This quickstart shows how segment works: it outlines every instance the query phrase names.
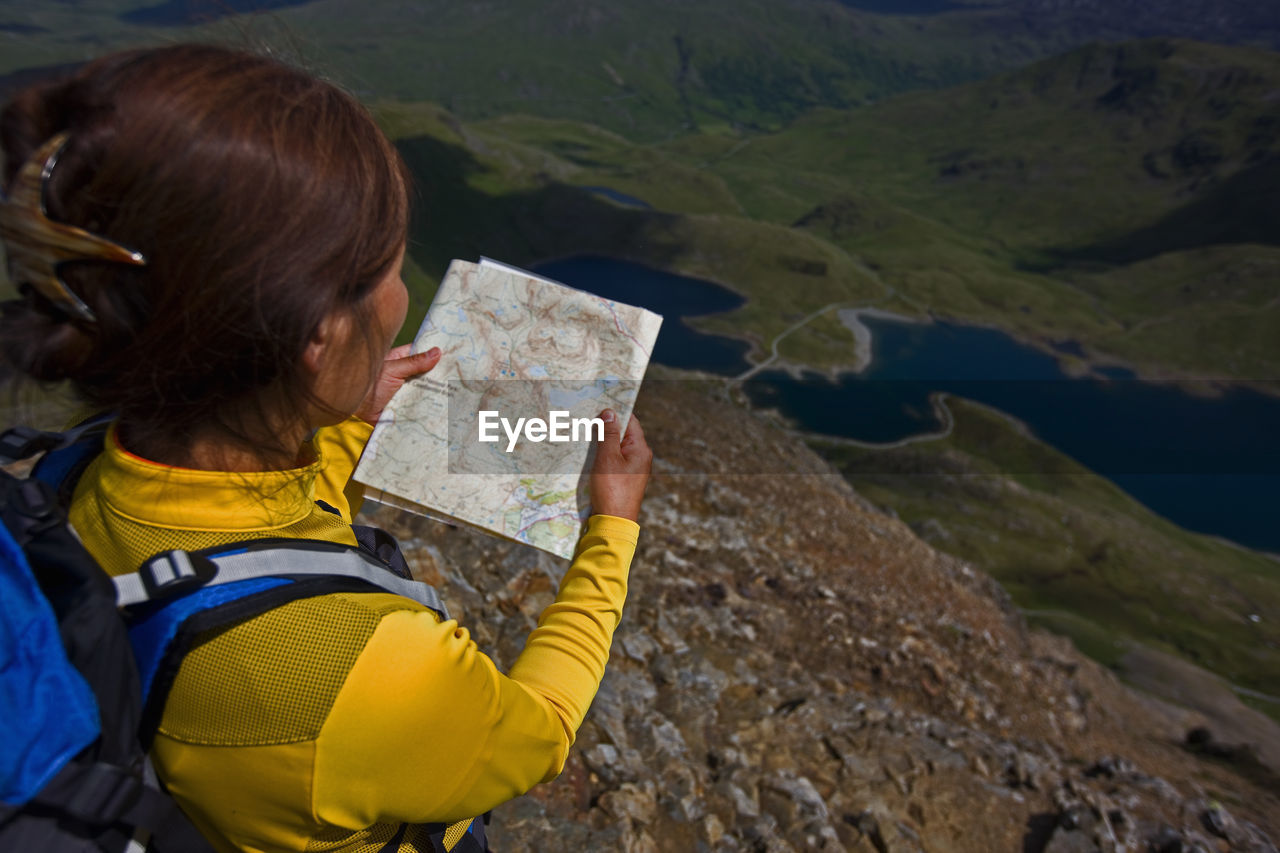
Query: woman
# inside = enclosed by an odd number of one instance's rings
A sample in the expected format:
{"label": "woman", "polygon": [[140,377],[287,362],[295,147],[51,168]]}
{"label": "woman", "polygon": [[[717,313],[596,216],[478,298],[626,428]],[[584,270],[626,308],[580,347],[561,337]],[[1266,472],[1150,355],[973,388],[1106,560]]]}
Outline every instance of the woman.
{"label": "woman", "polygon": [[[408,296],[400,279],[407,223],[407,184],[403,162],[357,101],[332,86],[272,60],[206,46],[184,45],[103,57],[68,80],[24,90],[0,115],[7,201],[0,229],[20,299],[3,305],[3,349],[10,367],[35,380],[68,380],[89,408],[118,413],[101,454],[78,481],[71,521],[94,557],[113,575],[129,572],[155,553],[267,537],[310,538],[355,545],[350,519],[359,508],[346,484],[373,423],[399,383],[434,368],[440,353],[387,352],[405,317]],[[151,752],[162,781],[216,847],[226,850],[429,850],[426,824],[464,822],[558,774],[599,681],[621,610],[651,456],[637,421],[625,433],[607,412],[608,427],[591,476],[594,510],[557,595],[507,674],[501,674],[458,625],[407,599],[380,592],[334,593],[293,601],[228,628],[208,632],[181,662]],[[25,175],[43,174],[37,193],[20,193]]]}

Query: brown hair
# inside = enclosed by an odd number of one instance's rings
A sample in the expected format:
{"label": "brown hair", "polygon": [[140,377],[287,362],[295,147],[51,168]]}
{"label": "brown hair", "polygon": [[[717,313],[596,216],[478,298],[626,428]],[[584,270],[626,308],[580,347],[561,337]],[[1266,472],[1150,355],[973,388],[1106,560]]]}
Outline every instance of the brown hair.
{"label": "brown hair", "polygon": [[259,442],[271,418],[310,400],[301,357],[321,319],[344,306],[355,308],[395,263],[408,226],[407,175],[401,158],[361,104],[339,88],[272,59],[211,46],[180,45],[115,54],[96,60],[68,79],[24,89],[0,114],[5,187],[33,151],[60,130],[71,133],[44,195],[50,217],[109,238],[146,256],[145,269],[100,262],[65,264],[61,276],[99,318],[95,324],[75,323],[29,289],[1,307],[0,322],[4,358],[16,372],[41,381],[69,380],[78,394],[95,409],[118,411],[121,427],[135,446],[180,450],[211,429],[243,444]]}

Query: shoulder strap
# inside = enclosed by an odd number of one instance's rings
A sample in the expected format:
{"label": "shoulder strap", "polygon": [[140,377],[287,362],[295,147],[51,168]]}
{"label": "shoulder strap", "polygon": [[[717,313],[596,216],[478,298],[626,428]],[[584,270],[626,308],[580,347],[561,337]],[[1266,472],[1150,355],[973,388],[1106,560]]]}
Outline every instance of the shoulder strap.
{"label": "shoulder strap", "polygon": [[[150,844],[141,843],[126,850],[153,850],[157,853],[212,853],[212,846],[189,821],[176,802],[161,789],[147,759],[143,773],[103,762],[77,761],[70,762],[32,801],[34,805],[85,827],[140,829],[141,833],[119,832],[125,837],[147,836]],[[32,838],[47,835],[49,829],[38,822],[31,822],[28,833]],[[5,841],[19,842],[24,837],[20,834]],[[12,849],[44,849],[38,846],[23,847],[16,846]]]}
{"label": "shoulder strap", "polygon": [[129,635],[141,680],[143,709],[140,733],[144,746],[149,747],[182,660],[210,630],[240,623],[295,600],[343,591],[366,592],[371,589],[392,592],[423,604],[445,621],[451,617],[433,587],[398,576],[391,567],[372,554],[349,545],[315,540],[275,538],[238,543],[192,552],[170,550],[150,559],[135,573],[114,578],[118,606],[124,607],[131,622]]}
{"label": "shoulder strap", "polygon": [[435,589],[424,583],[400,577],[373,556],[353,547],[324,541],[274,538],[193,552],[176,550],[160,553],[144,563],[137,572],[114,577],[118,606],[131,607],[191,592],[195,589],[261,578],[300,578],[331,577],[357,578],[384,590],[417,601],[446,619],[451,617]]}
{"label": "shoulder strap", "polygon": [[5,430],[0,436],[0,464],[7,464],[29,458],[39,453],[62,449],[73,445],[86,433],[96,429],[102,429],[110,416],[93,417],[68,431],[60,432],[43,431],[27,426],[15,426]]}
{"label": "shoulder strap", "polygon": [[0,465],[29,458],[40,453],[44,454],[35,464],[29,479],[41,481],[53,489],[59,502],[64,508],[69,506],[72,495],[83,471],[101,452],[105,433],[114,417],[110,412],[89,418],[71,429],[61,432],[47,432],[24,426],[11,427],[0,434]]}

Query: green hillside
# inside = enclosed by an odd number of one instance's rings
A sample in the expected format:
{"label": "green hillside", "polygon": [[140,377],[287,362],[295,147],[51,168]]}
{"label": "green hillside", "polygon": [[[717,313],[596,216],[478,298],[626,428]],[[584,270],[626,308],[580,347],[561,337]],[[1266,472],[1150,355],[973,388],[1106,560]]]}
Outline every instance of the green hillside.
{"label": "green hillside", "polygon": [[[1280,85],[1280,54],[1181,42],[1160,41],[1083,49],[998,78],[940,93],[911,94],[860,112],[814,114],[782,133],[758,140],[712,168],[731,186],[784,186],[789,193],[757,201],[754,214],[792,222],[864,257],[887,281],[938,313],[976,322],[992,322],[1031,338],[1076,338],[1102,358],[1116,356],[1159,374],[1165,367],[1233,377],[1278,375],[1280,348],[1264,340],[1277,326],[1273,265],[1280,194],[1280,125],[1273,102]],[[1214,260],[1234,270],[1230,297],[1194,282],[1197,254],[1217,245]],[[1152,262],[1157,266],[1181,285],[1164,291],[1150,278]],[[1137,325],[1160,323],[1165,340],[1129,334]],[[808,174],[786,175],[783,164],[804,164]]]}
{"label": "green hillside", "polygon": [[[410,256],[426,276],[410,283],[415,297],[407,330],[414,329],[450,259],[489,255],[519,264],[581,252],[609,254],[716,280],[754,298],[731,317],[732,333],[761,339],[791,315],[797,292],[819,301],[863,301],[878,297],[881,288],[849,255],[829,243],[781,225],[716,213],[706,199],[716,197],[718,181],[689,182],[689,169],[658,167],[646,194],[657,200],[685,198],[693,209],[683,215],[628,208],[607,201],[575,185],[582,175],[572,162],[498,134],[489,126],[468,126],[434,105],[380,104],[375,110],[392,135],[414,174],[419,201],[410,236]],[[596,129],[583,134],[611,146],[626,145],[622,140]],[[722,189],[722,202],[732,200]]]}
{"label": "green hillside", "polygon": [[[936,547],[970,560],[992,574],[1033,618],[1073,637],[1080,649],[1108,665],[1117,663],[1130,639],[1171,651],[1241,686],[1280,697],[1280,626],[1272,616],[1280,611],[1280,561],[1209,537],[1190,533],[1153,514],[1114,485],[1041,442],[1014,421],[979,404],[949,397],[946,404],[954,414],[954,429],[948,438],[911,444],[891,450],[869,450],[816,439],[811,443],[838,466],[863,496],[893,510]],[[1256,707],[1280,719],[1280,705],[1260,701]],[[1008,475],[1007,471],[1040,472]]]}
{"label": "green hillside", "polygon": [[[162,31],[167,39],[196,36],[281,42],[370,96],[423,183],[424,201],[414,235],[416,310],[421,312],[448,258],[483,253],[521,263],[581,251],[610,253],[710,278],[756,298],[742,310],[700,325],[752,339],[762,354],[785,328],[823,307],[867,304],[1000,326],[1033,343],[1077,340],[1094,362],[1127,362],[1145,373],[1250,378],[1279,375],[1280,308],[1272,294],[1280,191],[1280,121],[1276,117],[1280,53],[1167,40],[1089,46],[978,82],[841,109],[814,104],[863,102],[880,66],[854,63],[850,50],[905,57],[945,43],[980,52],[985,33],[1008,30],[989,9],[932,16],[883,16],[820,1],[783,12],[774,0],[756,0],[729,13],[710,1],[655,9],[623,3],[596,10],[563,0],[549,9],[515,1],[487,18],[469,5],[373,6],[359,15],[346,0],[319,0],[267,14]],[[147,34],[116,16],[139,3],[78,4],[0,13],[48,31],[16,42],[2,60],[13,65],[80,58]],[[752,93],[774,72],[739,62],[736,80],[708,71],[737,49],[756,59],[819,67],[838,52],[862,72],[786,84],[789,107]],[[824,369],[851,364],[853,339],[827,313],[815,321],[814,335],[789,337],[783,356]],[[646,200],[654,210],[625,209],[577,188],[603,185]],[[992,67],[983,61],[962,72],[899,80],[898,88],[936,85]],[[493,44],[494,64],[450,51],[473,50],[476,41]],[[443,104],[403,100],[425,92],[442,95]],[[518,103],[500,104],[499,90],[523,92]],[[677,53],[693,51],[682,78]],[[525,111],[477,120],[476,116],[514,108]],[[74,28],[99,27],[91,43]],[[543,84],[542,74],[573,77]]]}
{"label": "green hillside", "polygon": [[241,15],[197,26],[165,27],[129,24],[122,16],[157,4],[135,0],[101,0],[73,5],[0,3],[0,32],[24,30],[28,38],[12,38],[0,60],[0,72],[75,61],[122,46],[190,38],[262,43],[303,60],[368,97],[439,101],[452,111],[470,118],[521,112],[590,121],[641,139],[658,139],[699,126],[724,124],[753,129],[776,128],[815,106],[852,106],[909,89],[947,85],[1017,65],[1071,44],[1053,36],[983,32],[978,23],[991,13],[969,12],[920,19],[871,14],[825,0],[799,4],[772,0],[745,0],[732,4],[700,0],[672,5],[629,1],[589,5],[578,0],[513,0],[499,6],[432,1],[410,4],[348,0],[321,0],[257,15]]}
{"label": "green hillside", "polygon": [[[272,0],[199,0],[187,4],[157,0],[83,0],[73,3],[34,3],[0,1],[0,73],[82,61],[115,48],[196,38],[262,46],[310,65],[371,99],[431,100],[470,120],[518,112],[592,122],[639,140],[655,141],[699,129],[729,128],[754,132],[780,128],[815,107],[851,108],[911,90],[932,89],[981,78],[1093,41],[1152,35],[1180,35],[1236,42],[1280,42],[1280,28],[1262,26],[1248,14],[1202,16],[1115,14],[1088,8],[1040,10],[1027,0],[956,4],[953,11],[923,15],[880,14],[899,4],[813,0],[696,0],[671,4],[623,0],[598,5],[577,0],[507,0],[499,5],[428,0],[409,4],[384,0],[315,0],[281,8]],[[174,15],[153,15],[156,6],[175,11],[186,5],[197,21],[213,10],[266,9],[191,26],[165,25]]]}
{"label": "green hillside", "polygon": [[[1082,49],[997,78],[939,92],[914,93],[859,110],[817,110],[777,133],[699,132],[648,145],[585,123],[516,115],[466,124],[450,116],[450,143],[471,152],[470,178],[497,199],[509,188],[607,186],[647,201],[655,211],[624,209],[592,197],[560,193],[564,209],[473,219],[477,244],[549,228],[548,220],[581,225],[582,251],[609,251],[703,275],[769,300],[769,311],[745,310],[703,322],[705,327],[748,336],[764,346],[791,322],[830,303],[869,304],[999,326],[1035,343],[1078,340],[1095,362],[1127,361],[1148,374],[1259,378],[1280,372],[1280,308],[1274,297],[1276,199],[1280,197],[1277,124],[1268,98],[1280,88],[1280,54],[1162,40]],[[748,258],[731,251],[724,267],[708,244],[690,252],[671,249],[670,240],[691,229],[720,238],[768,223],[768,240],[746,239]],[[852,341],[829,318],[821,342],[810,342],[800,360],[818,368],[850,363]],[[516,248],[519,259],[559,254],[566,243],[541,241]],[[431,135],[403,120],[388,126],[400,136]],[[584,221],[572,212],[581,204],[599,210]],[[628,221],[622,232],[607,223]]]}

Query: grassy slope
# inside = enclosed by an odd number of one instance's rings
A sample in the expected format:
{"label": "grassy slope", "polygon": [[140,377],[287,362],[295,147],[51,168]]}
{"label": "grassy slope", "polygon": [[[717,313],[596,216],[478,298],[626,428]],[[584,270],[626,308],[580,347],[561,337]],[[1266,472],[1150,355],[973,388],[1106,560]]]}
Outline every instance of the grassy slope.
{"label": "grassy slope", "polygon": [[[419,231],[418,258],[428,276],[439,274],[444,257],[484,251],[518,261],[575,250],[608,251],[709,276],[762,298],[758,305],[705,326],[747,335],[763,344],[792,320],[835,300],[877,301],[1003,327],[1031,340],[1078,339],[1101,360],[1124,359],[1152,373],[1182,370],[1226,376],[1264,376],[1280,370],[1280,348],[1268,345],[1280,308],[1256,297],[1272,282],[1263,248],[1219,253],[1251,296],[1221,300],[1198,285],[1197,239],[1274,241],[1280,201],[1280,128],[1271,101],[1280,83],[1280,60],[1274,52],[1162,41],[1086,48],[993,79],[849,109],[891,93],[970,79],[1096,35],[1122,35],[1123,20],[1091,13],[1068,26],[1038,26],[1020,16],[1017,3],[929,17],[870,15],[833,2],[785,3],[781,0],[587,5],[578,0],[516,0],[498,7],[437,1],[412,5],[331,0],[199,26],[153,30],[123,24],[114,13],[149,5],[135,0],[92,0],[73,7],[0,1],[0,21],[44,29],[25,38],[7,32],[0,69],[78,60],[129,43],[197,37],[270,45],[342,81],[369,99],[437,99],[454,114],[471,118],[523,111],[444,134],[445,125],[400,131],[438,140],[413,149],[418,169],[473,165],[465,183],[436,189],[436,199],[468,212]],[[681,218],[621,214],[555,190],[561,184],[605,184]],[[822,343],[788,341],[788,351],[821,368],[847,362],[850,339],[829,323]],[[532,220],[535,215],[585,226],[581,246]],[[1187,282],[1175,305],[1150,286],[1154,271]],[[1258,192],[1248,209],[1233,208],[1232,176]]]}
{"label": "grassy slope", "polygon": [[[862,111],[818,111],[783,132],[758,140],[734,157],[735,168],[768,168],[760,161],[803,163],[815,175],[839,175],[843,184],[911,209],[927,208],[931,219],[966,232],[991,233],[1023,250],[1090,242],[1141,226],[1274,149],[1279,132],[1270,103],[1280,78],[1280,55],[1270,52],[1163,40],[1087,47],[993,79],[939,93],[922,93],[901,97]],[[797,208],[754,211],[771,219],[792,221],[805,211]],[[811,207],[825,200],[826,192],[804,192],[795,181],[797,201]]]}
{"label": "grassy slope", "polygon": [[508,0],[500,4],[423,0],[410,4],[380,0],[318,0],[257,15],[242,15],[199,26],[153,27],[127,24],[119,14],[152,7],[160,0],[80,0],[73,4],[0,0],[0,72],[79,61],[124,46],[195,38],[261,44],[334,76],[365,96],[437,101],[469,119],[519,111],[592,122],[643,140],[663,139],[695,128],[777,129],[815,106],[847,108],[912,89],[930,89],[981,78],[1087,42],[1162,33],[1246,42],[1271,36],[1241,22],[1208,28],[1157,15],[1167,26],[1092,10],[1027,13],[1024,0],[994,0],[965,11],[926,16],[875,15],[832,0],[685,0],[679,3],[623,0],[602,4],[571,0]]}
{"label": "grassy slope", "polygon": [[[737,261],[738,274],[706,262],[681,266],[762,299],[761,311],[749,307],[698,324],[710,330],[741,334],[766,342],[794,320],[835,301],[863,304],[892,302],[896,306],[993,321],[1027,333],[1065,337],[1084,327],[1110,328],[1107,321],[1097,319],[1086,294],[1063,283],[1013,269],[991,253],[984,238],[975,238],[880,199],[855,195],[837,173],[807,176],[790,165],[806,161],[806,153],[768,157],[757,170],[721,170],[717,162],[761,143],[763,138],[705,134],[658,146],[637,144],[587,124],[526,116],[510,116],[466,126],[470,145],[521,162],[524,171],[578,186],[604,185],[641,198],[663,212],[703,218],[713,211],[729,231],[751,222],[772,222],[776,239],[757,246],[752,239],[738,240],[727,256]],[[790,337],[784,352],[795,361],[819,367],[848,364],[852,338],[830,321],[820,343]],[[838,194],[822,210],[823,226],[790,227],[789,213],[806,210],[812,199],[793,199],[790,186],[804,181],[813,195]],[[762,205],[782,204],[788,215],[771,215]],[[855,287],[841,287],[839,278],[851,275]],[[1023,306],[1034,306],[1035,313],[1028,317]]]}
{"label": "grassy slope", "polygon": [[[1181,529],[1152,513],[1109,482],[1044,444],[1001,415],[977,404],[949,397],[956,424],[950,437],[882,452],[817,442],[818,449],[838,465],[863,496],[892,509],[937,547],[977,563],[1003,583],[1021,607],[1072,638],[1087,653],[1107,664],[1116,663],[1126,637],[1180,654],[1242,686],[1280,696],[1280,561]],[[1005,476],[1002,471],[1040,472]],[[1279,715],[1280,707],[1258,706]],[[1251,622],[1249,614],[1260,614],[1261,622]]]}
{"label": "grassy slope", "polygon": [[1134,360],[1149,359],[1185,375],[1204,375],[1216,370],[1231,376],[1247,378],[1274,378],[1280,355],[1280,296],[1275,283],[1280,280],[1280,246],[1242,245],[1182,250],[1096,273],[1067,273],[1081,289],[1106,300],[1109,313],[1121,324],[1093,339],[1096,347]]}
{"label": "grassy slope", "polygon": [[[775,224],[709,211],[718,192],[721,204],[730,197],[713,177],[698,181],[687,168],[665,169],[663,156],[655,152],[652,163],[588,165],[628,150],[628,142],[598,129],[531,118],[522,124],[538,131],[539,148],[513,138],[507,120],[467,126],[435,105],[388,103],[375,107],[380,120],[397,141],[419,183],[421,213],[411,230],[411,255],[425,276],[416,286],[410,325],[429,302],[434,284],[452,258],[473,258],[483,253],[519,264],[579,252],[598,252],[620,256],[722,282],[754,297],[741,311],[711,321],[719,328],[763,343],[797,317],[797,295],[804,304],[874,299],[881,290],[844,252],[826,242]],[[651,170],[643,194],[655,204],[686,209],[685,215],[624,208],[577,188],[617,169]]]}
{"label": "grassy slope", "polygon": [[256,16],[241,16],[198,27],[150,28],[125,24],[115,14],[155,4],[136,0],[90,0],[73,6],[0,2],[0,25],[38,29],[24,38],[0,30],[7,42],[0,71],[72,61],[141,41],[205,38],[263,41],[316,64],[366,95],[410,100],[433,99],[470,118],[520,110],[590,121],[645,138],[661,138],[695,124],[775,128],[815,105],[849,106],[907,89],[945,85],[1011,67],[1072,43],[1052,33],[998,32],[976,25],[993,14],[983,11],[921,19],[865,14],[835,2],[786,3],[779,0],[745,0],[731,4],[709,0],[678,3],[620,2],[590,5],[579,0],[512,0],[497,6],[431,0],[410,4],[348,0],[321,0]]}
{"label": "grassy slope", "polygon": [[[721,129],[686,135],[662,144],[641,144],[584,123],[514,115],[474,124],[469,138],[497,151],[518,146],[524,155],[503,154],[548,179],[579,185],[605,185],[644,199],[666,213],[736,216],[786,227],[797,246],[828,245],[791,253],[792,267],[811,268],[803,260],[847,256],[850,266],[883,285],[871,300],[1005,328],[1031,340],[1079,339],[1098,361],[1125,360],[1148,372],[1259,378],[1280,372],[1280,348],[1270,342],[1280,320],[1280,306],[1273,300],[1275,251],[1268,205],[1280,197],[1280,177],[1267,165],[1280,155],[1280,124],[1267,104],[1280,85],[1280,54],[1183,42],[1156,41],[1082,49],[1018,72],[940,93],[911,93],[863,110],[816,110],[777,134],[740,134]],[[776,281],[764,292],[790,319],[821,307],[840,288],[800,286],[798,281],[782,295]],[[804,346],[806,362],[821,367],[848,361],[848,336],[826,334],[826,343],[788,342],[791,353]],[[763,341],[778,330],[768,316],[730,315],[708,327],[748,331]],[[1236,209],[1231,185],[1247,181],[1257,186],[1255,203]],[[713,277],[754,293],[756,287],[703,264]]]}
{"label": "grassy slope", "polygon": [[[1220,242],[1278,243],[1271,208],[1280,197],[1280,176],[1267,165],[1280,153],[1280,125],[1271,106],[1280,84],[1280,54],[1162,41],[1083,49],[1003,77],[943,92],[906,95],[865,110],[814,112],[783,132],[739,142],[704,135],[675,141],[665,147],[690,162],[700,162],[722,178],[750,216],[800,225],[866,260],[888,283],[939,314],[998,325],[1038,339],[1073,337],[1102,353],[1138,363],[1156,373],[1164,365],[1229,376],[1274,375],[1280,368],[1280,347],[1265,347],[1264,336],[1277,325],[1277,306],[1260,297],[1273,287],[1270,246],[1246,245],[1216,250],[1199,244],[1207,230]],[[1205,254],[1233,269],[1234,291],[1251,295],[1225,300],[1201,282]],[[1248,178],[1257,198],[1251,205],[1233,205],[1223,187]],[[1155,269],[1187,286],[1162,293],[1152,279]],[[1162,334],[1129,334],[1142,320],[1163,325]],[[1241,349],[1236,340],[1260,342]]]}

